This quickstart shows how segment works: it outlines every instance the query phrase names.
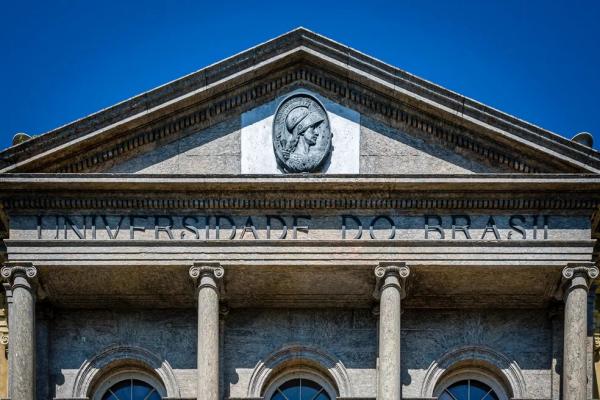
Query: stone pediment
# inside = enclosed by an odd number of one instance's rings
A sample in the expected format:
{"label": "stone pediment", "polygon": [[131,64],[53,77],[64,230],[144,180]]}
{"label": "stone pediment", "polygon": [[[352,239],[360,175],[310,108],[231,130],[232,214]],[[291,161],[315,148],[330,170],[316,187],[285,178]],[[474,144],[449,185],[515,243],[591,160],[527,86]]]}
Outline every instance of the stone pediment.
{"label": "stone pediment", "polygon": [[[287,168],[294,173],[295,167],[285,167],[273,148],[272,132],[279,107],[292,95],[307,95],[327,111],[319,113],[316,105],[299,118],[327,120],[331,131],[331,145],[315,172],[353,174],[449,174],[508,172],[531,173],[598,173],[600,169],[600,153],[416,77],[321,36],[300,28],[206,68],[109,108],[0,152],[0,172],[50,172],[85,173],[92,172],[202,174],[279,174]],[[307,149],[316,146],[304,143]],[[284,124],[287,113],[279,123]]]}

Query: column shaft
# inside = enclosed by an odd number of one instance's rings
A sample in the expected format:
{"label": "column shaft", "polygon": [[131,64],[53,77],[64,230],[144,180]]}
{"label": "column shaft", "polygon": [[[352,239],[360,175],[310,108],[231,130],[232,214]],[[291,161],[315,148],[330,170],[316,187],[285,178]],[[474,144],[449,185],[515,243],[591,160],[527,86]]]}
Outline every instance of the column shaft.
{"label": "column shaft", "polygon": [[198,321],[197,394],[197,400],[219,400],[219,292],[217,279],[223,277],[223,269],[219,267],[210,267],[202,266],[200,267],[193,267],[190,271],[190,275],[198,280]]}
{"label": "column shaft", "polygon": [[563,380],[563,400],[585,400],[587,396],[587,296],[589,285],[589,279],[598,276],[598,269],[594,267],[587,267],[577,266],[575,267],[566,267],[563,271],[563,277],[567,280],[564,295],[565,306],[564,329]]}
{"label": "column shaft", "polygon": [[380,321],[379,344],[379,373],[378,400],[396,400],[400,399],[400,387],[401,383],[400,378],[400,367],[401,323],[400,319],[401,301],[400,291],[397,285],[392,285],[390,281],[395,281],[399,278],[392,276],[388,276],[384,281],[390,285],[382,290],[380,304]]}
{"label": "column shaft", "polygon": [[378,377],[377,400],[401,400],[401,300],[403,296],[403,280],[410,273],[407,267],[388,266],[390,267],[378,267],[375,272],[377,278],[381,278],[379,313],[380,317],[379,326],[379,356]]}
{"label": "column shaft", "polygon": [[9,319],[10,327],[9,362],[10,384],[9,395],[12,400],[35,400],[36,396],[35,363],[35,297],[34,288],[30,280],[36,276],[37,272],[34,267],[6,266],[2,268],[2,276],[10,281],[12,296],[12,304],[9,311],[13,314]]}

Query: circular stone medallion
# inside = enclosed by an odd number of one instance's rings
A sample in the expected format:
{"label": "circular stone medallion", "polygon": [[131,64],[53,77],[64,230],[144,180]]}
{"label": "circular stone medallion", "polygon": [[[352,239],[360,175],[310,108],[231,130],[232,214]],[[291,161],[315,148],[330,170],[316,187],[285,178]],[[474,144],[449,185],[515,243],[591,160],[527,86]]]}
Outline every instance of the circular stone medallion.
{"label": "circular stone medallion", "polygon": [[289,97],[282,102],[276,111],[273,124],[273,144],[276,157],[278,162],[285,172],[296,173],[315,171],[320,167],[331,151],[331,132],[327,112],[318,100],[308,94],[297,94]]}

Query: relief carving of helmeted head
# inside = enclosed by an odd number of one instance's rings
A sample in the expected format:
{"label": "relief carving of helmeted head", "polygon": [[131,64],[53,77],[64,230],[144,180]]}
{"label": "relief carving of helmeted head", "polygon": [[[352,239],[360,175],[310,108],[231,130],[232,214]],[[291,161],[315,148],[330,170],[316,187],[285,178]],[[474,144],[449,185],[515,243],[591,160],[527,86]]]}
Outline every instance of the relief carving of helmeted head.
{"label": "relief carving of helmeted head", "polygon": [[331,150],[331,134],[329,122],[325,109],[314,97],[304,94],[290,96],[284,100],[279,107],[275,115],[273,129],[273,144],[277,160],[281,167],[287,172],[311,172],[317,170],[322,164]]}

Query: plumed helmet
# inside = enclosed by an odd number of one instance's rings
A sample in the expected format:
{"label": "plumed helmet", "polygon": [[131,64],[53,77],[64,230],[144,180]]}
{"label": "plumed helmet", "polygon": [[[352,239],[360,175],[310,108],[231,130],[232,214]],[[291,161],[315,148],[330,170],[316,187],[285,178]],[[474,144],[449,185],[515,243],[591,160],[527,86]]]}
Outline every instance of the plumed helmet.
{"label": "plumed helmet", "polygon": [[286,118],[286,126],[289,132],[296,134],[300,134],[307,130],[310,127],[324,120],[319,113],[314,111],[310,111],[307,107],[297,107],[289,112]]}

